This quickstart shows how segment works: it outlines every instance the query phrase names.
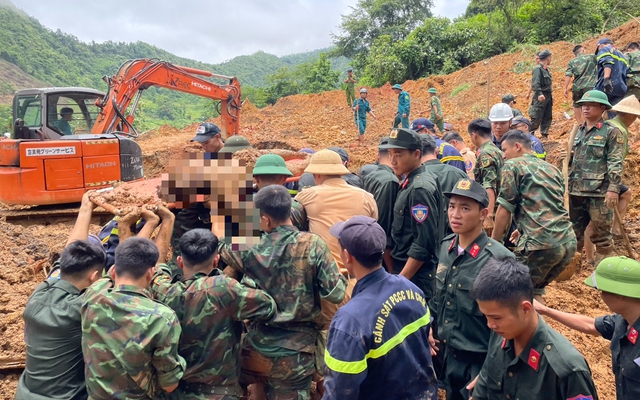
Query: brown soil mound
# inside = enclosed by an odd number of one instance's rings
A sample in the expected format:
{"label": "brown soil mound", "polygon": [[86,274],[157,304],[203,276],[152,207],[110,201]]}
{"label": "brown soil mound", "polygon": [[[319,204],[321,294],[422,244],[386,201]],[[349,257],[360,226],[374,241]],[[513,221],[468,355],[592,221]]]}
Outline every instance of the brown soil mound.
{"label": "brown soil mound", "polygon": [[[397,105],[397,99],[388,83],[380,88],[369,89],[369,99],[378,119],[369,118],[364,147],[357,146],[358,131],[354,123],[353,112],[346,104],[344,92],[336,91],[307,95],[296,95],[281,99],[274,105],[260,110],[246,101],[241,118],[241,134],[249,139],[256,149],[282,149],[296,151],[306,146],[318,150],[332,146],[344,147],[350,154],[349,168],[356,173],[362,165],[375,161],[379,138],[388,135]],[[444,110],[445,119],[465,136],[466,127],[470,119],[487,116],[487,108],[501,100],[502,95],[512,92],[518,99],[517,107],[526,114],[528,105],[524,98],[529,88],[534,52],[547,47],[553,52],[554,101],[551,137],[545,144],[551,163],[558,163],[558,150],[566,140],[574,121],[564,118],[564,112],[572,114],[572,104],[562,93],[565,67],[572,56],[572,43],[559,42],[540,47],[522,46],[522,50],[488,59],[486,64],[479,62],[447,76],[435,76],[403,83],[403,87],[410,93],[412,102],[411,119],[429,116],[429,87],[437,87]],[[45,226],[26,221],[23,226],[0,223],[0,357],[23,354],[21,315],[29,295],[44,276],[40,269],[49,266],[63,247],[74,221]],[[189,141],[195,134],[197,122],[181,130],[164,126],[137,139],[143,150],[145,176],[155,178],[166,171],[169,159],[181,157],[183,152],[201,152],[200,146]],[[581,282],[591,272],[582,265],[571,280],[552,284],[545,299],[549,305],[567,311],[596,316],[609,312],[595,291]],[[551,325],[567,336],[589,361],[601,399],[615,398],[608,343],[603,339],[590,337],[570,331],[551,321]],[[139,205],[155,201],[156,180],[151,179],[136,189],[119,188],[107,197],[118,207],[135,203]],[[624,180],[636,193],[640,188],[638,178],[640,174],[640,142],[632,143],[630,155],[626,158]],[[638,23],[632,21],[605,34],[621,47],[638,38]],[[640,199],[635,195],[625,220],[627,231],[635,233],[639,227]],[[0,375],[0,398],[12,398],[18,374]],[[589,52],[595,49],[597,37],[583,43]],[[632,245],[638,250],[638,238],[632,237]],[[616,245],[619,254],[625,254],[621,243]],[[0,209],[18,209],[1,204]],[[630,131],[637,132],[640,124],[636,124]],[[91,232],[96,232],[99,227],[94,226]]]}

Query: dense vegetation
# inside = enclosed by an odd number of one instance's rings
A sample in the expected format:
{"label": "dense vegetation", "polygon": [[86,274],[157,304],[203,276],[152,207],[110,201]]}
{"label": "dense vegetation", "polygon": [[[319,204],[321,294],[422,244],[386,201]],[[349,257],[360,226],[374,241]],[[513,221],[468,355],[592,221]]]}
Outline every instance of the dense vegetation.
{"label": "dense vegetation", "polygon": [[[530,44],[534,45],[561,40],[579,42],[592,35],[601,33],[640,13],[640,0],[471,0],[464,15],[454,20],[432,16],[433,0],[360,0],[342,19],[338,34],[333,35],[335,47],[282,57],[259,52],[249,56],[240,56],[216,66],[179,57],[143,42],[129,43],[118,42],[86,43],[60,31],[51,31],[13,6],[9,0],[0,1],[0,58],[12,63],[37,80],[60,86],[85,86],[105,90],[102,76],[113,74],[121,62],[134,58],[156,58],[177,64],[213,71],[220,74],[239,76],[244,96],[259,108],[274,103],[281,97],[301,93],[315,93],[340,87],[347,65],[352,65],[362,85],[379,86],[387,82],[398,83],[435,74],[446,74],[486,58]],[[137,125],[142,131],[165,123],[180,126],[215,116],[213,101],[166,90],[151,88],[145,93],[138,109]],[[5,79],[0,84],[0,95],[12,93],[16,88]],[[0,105],[0,118],[4,126],[10,109]]]}
{"label": "dense vegetation", "polygon": [[365,85],[378,86],[388,81],[394,83],[435,74],[446,74],[478,61],[513,49],[524,43],[541,44],[561,40],[580,42],[592,35],[602,33],[640,14],[640,1],[630,0],[471,0],[463,16],[452,21],[446,18],[431,17],[429,10],[432,0],[360,0],[349,15],[343,15],[339,33],[334,36],[335,54],[351,58],[353,65],[362,78],[361,83]]}
{"label": "dense vegetation", "polygon": [[[73,35],[47,29],[36,20],[17,9],[9,1],[3,0],[0,5],[0,58],[14,64],[27,74],[50,85],[59,86],[80,86],[106,90],[102,77],[114,74],[121,63],[129,59],[140,58],[155,58],[186,66],[212,71],[219,74],[237,76],[246,93],[263,93],[271,81],[268,76],[284,69],[294,69],[302,63],[307,69],[317,60],[322,60],[322,66],[327,62],[335,69],[345,70],[349,61],[340,56],[330,60],[320,54],[331,49],[326,49],[280,57],[261,52],[248,56],[237,57],[221,64],[214,65],[178,57],[168,52],[143,42],[127,43],[122,42],[86,43],[80,41]],[[211,100],[162,89],[151,88],[144,94],[140,103],[136,124],[142,131],[166,123],[176,126],[184,126],[196,120],[208,119],[216,113]],[[22,87],[1,76],[0,94],[11,94]],[[320,91],[338,87],[337,76],[331,87],[321,80],[317,83],[310,79],[303,80]],[[260,105],[276,102],[272,93],[269,97],[258,98],[256,102]],[[1,125],[6,126],[6,105],[0,109]]]}

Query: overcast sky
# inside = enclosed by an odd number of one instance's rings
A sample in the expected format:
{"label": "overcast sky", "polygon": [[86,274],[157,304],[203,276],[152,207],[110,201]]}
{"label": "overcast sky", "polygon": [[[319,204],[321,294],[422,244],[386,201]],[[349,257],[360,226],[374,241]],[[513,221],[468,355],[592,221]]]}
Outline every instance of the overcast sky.
{"label": "overcast sky", "polygon": [[[13,0],[14,4],[37,19],[48,28],[71,34],[86,42],[94,41],[100,43],[108,40],[128,42],[143,41],[178,55],[204,62],[219,63],[240,55],[248,55],[260,50],[280,56],[331,46],[330,32],[337,33],[341,14],[348,14],[357,0],[240,0],[236,1],[204,0],[188,0],[184,1],[168,0]],[[469,0],[435,0],[434,14],[454,18],[463,13]]]}

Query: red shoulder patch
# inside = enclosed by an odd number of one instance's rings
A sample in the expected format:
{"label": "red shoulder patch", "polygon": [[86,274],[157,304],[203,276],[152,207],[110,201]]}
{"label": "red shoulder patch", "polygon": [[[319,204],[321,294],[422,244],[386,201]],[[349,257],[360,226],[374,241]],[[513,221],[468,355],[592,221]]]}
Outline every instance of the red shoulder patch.
{"label": "red shoulder patch", "polygon": [[528,362],[529,366],[533,368],[536,372],[538,370],[540,358],[540,354],[534,349],[531,349],[529,355]]}
{"label": "red shoulder patch", "polygon": [[601,129],[603,125],[603,124],[602,122],[598,122],[596,126],[597,129]]}
{"label": "red shoulder patch", "polygon": [[632,327],[628,335],[628,340],[634,345],[636,345],[639,333],[638,332],[635,328]]}
{"label": "red shoulder patch", "polygon": [[481,249],[479,245],[475,243],[474,244],[470,251],[470,255],[474,258],[476,258]]}

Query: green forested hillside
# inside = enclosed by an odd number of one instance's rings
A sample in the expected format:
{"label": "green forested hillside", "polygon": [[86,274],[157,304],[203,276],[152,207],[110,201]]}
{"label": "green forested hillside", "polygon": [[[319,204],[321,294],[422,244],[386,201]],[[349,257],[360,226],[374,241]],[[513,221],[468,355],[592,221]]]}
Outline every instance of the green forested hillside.
{"label": "green forested hillside", "polygon": [[[281,57],[260,52],[247,56],[237,57],[222,64],[214,65],[183,58],[143,42],[126,43],[122,42],[88,43],[81,42],[75,36],[59,31],[52,31],[18,9],[8,0],[0,0],[0,59],[14,65],[11,69],[32,77],[32,81],[55,86],[84,86],[106,91],[106,85],[102,80],[103,75],[113,75],[121,63],[129,59],[140,58],[156,58],[177,64],[206,70],[225,75],[237,76],[247,93],[255,92],[255,88],[267,86],[267,76],[283,68],[292,68],[299,64],[311,62],[327,49]],[[215,111],[211,101],[163,89],[148,89],[142,99],[138,119],[142,129],[151,128],[164,123],[183,126],[194,121],[211,117]],[[6,68],[0,63],[0,92],[5,95],[29,85],[24,85],[3,74]],[[332,60],[334,68],[345,69],[348,62],[346,58],[340,57]],[[7,97],[1,97],[0,102],[7,104]]]}

